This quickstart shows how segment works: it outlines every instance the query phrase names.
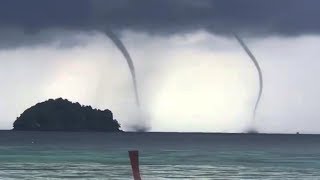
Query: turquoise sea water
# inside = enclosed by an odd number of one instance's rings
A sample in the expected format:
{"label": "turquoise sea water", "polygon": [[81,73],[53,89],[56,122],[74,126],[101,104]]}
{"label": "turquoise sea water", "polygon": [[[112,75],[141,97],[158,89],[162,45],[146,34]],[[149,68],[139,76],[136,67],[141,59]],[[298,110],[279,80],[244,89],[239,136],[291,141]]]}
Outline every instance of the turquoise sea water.
{"label": "turquoise sea water", "polygon": [[128,150],[136,149],[140,150],[140,166],[143,179],[262,179],[320,179],[320,135],[274,135],[252,134],[197,134],[191,133],[187,134],[177,133],[95,133],[39,132],[22,132],[0,131],[0,179],[131,179],[131,169],[128,156]]}

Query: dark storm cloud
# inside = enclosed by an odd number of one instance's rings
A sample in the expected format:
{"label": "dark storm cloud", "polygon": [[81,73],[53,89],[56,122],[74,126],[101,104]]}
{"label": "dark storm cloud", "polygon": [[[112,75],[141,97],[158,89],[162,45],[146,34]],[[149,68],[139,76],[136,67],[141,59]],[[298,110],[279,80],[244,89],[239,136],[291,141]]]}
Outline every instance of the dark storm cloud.
{"label": "dark storm cloud", "polygon": [[36,32],[44,28],[63,28],[85,30],[100,30],[106,26],[116,29],[128,29],[161,34],[171,33],[175,33],[197,29],[205,29],[211,32],[222,33],[233,31],[240,33],[261,34],[270,34],[275,33],[285,35],[292,35],[308,33],[318,33],[320,30],[320,23],[318,23],[320,1],[316,0],[266,0],[262,1],[252,0],[28,0],[27,0],[0,0],[0,27],[17,27],[22,28],[26,32]]}

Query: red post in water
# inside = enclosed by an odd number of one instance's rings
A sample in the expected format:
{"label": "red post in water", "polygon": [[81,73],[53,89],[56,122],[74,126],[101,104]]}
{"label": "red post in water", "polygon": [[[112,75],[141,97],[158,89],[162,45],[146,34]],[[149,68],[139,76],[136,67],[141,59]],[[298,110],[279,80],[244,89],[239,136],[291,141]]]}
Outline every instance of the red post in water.
{"label": "red post in water", "polygon": [[140,172],[139,167],[139,152],[136,150],[132,151],[129,151],[129,154],[132,170],[134,180],[141,180]]}

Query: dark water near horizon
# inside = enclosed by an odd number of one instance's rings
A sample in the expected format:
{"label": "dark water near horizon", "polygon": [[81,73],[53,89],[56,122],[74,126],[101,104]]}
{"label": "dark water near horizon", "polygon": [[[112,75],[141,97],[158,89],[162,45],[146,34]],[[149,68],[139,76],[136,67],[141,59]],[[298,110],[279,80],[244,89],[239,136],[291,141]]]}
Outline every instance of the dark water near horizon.
{"label": "dark water near horizon", "polygon": [[140,166],[143,179],[272,179],[320,179],[320,135],[276,135],[254,134],[212,134],[190,133],[101,133],[79,132],[26,132],[0,131],[0,179],[131,179],[131,169],[128,156],[128,150],[136,149],[140,151]]}

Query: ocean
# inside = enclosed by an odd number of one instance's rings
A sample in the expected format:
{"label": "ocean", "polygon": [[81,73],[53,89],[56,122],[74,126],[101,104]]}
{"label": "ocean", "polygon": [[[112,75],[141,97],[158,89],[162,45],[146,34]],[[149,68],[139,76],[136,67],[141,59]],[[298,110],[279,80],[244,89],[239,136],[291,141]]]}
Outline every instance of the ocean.
{"label": "ocean", "polygon": [[128,155],[128,150],[139,150],[140,156],[140,169],[143,179],[155,180],[160,179],[320,179],[320,135],[299,135],[233,134],[187,133],[107,133],[85,132],[30,132],[0,131],[0,179],[128,179],[132,179],[131,168]]}

